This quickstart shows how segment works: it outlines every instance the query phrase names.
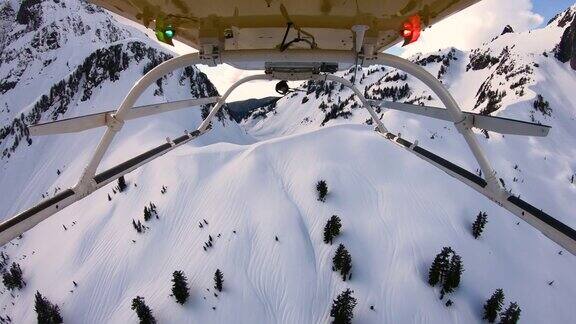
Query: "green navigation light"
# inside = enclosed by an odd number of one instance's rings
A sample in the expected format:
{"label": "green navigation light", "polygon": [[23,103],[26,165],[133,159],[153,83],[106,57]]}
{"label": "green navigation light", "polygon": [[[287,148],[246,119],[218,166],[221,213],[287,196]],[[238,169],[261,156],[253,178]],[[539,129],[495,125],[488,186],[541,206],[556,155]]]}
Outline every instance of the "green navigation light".
{"label": "green navigation light", "polygon": [[172,39],[174,36],[174,32],[173,27],[169,25],[170,26],[167,26],[164,32],[165,36],[169,39]]}
{"label": "green navigation light", "polygon": [[155,34],[158,41],[168,44],[173,46],[174,45],[172,41],[176,33],[175,29],[173,25],[169,23],[167,23],[163,17],[157,17],[155,21]]}

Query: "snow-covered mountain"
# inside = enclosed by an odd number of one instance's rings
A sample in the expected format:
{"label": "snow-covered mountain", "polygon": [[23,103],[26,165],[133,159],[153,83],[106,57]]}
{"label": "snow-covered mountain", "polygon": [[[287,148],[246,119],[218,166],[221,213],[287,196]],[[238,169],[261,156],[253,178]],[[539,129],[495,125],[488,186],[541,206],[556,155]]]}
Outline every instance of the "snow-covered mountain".
{"label": "snow-covered mountain", "polygon": [[[349,91],[332,84],[311,83],[269,107],[258,109],[239,125],[223,114],[212,132],[127,175],[128,190],[118,193],[112,184],[54,216],[2,248],[4,268],[16,261],[22,268],[26,287],[17,291],[0,290],[0,322],[35,323],[34,296],[37,290],[60,307],[65,323],[137,323],[136,313],[130,308],[133,298],[142,295],[159,323],[329,323],[332,300],[349,287],[358,303],[354,310],[354,323],[481,323],[483,302],[498,288],[503,288],[507,303],[518,301],[524,323],[569,323],[576,315],[571,303],[576,294],[575,259],[537,231],[437,169],[383,140],[366,123],[369,117]],[[112,16],[83,2],[68,0],[5,1],[0,8],[0,149],[0,216],[3,220],[74,183],[103,131],[95,130],[73,135],[30,138],[24,124],[87,114],[116,107],[137,78],[171,54],[138,31],[117,22]],[[477,133],[506,188],[575,228],[576,186],[570,179],[576,172],[576,100],[572,94],[576,84],[576,72],[555,56],[576,11],[575,5],[541,29],[523,33],[507,32],[475,50],[446,49],[410,58],[441,78],[465,110],[542,122],[554,127],[547,138],[529,138]],[[193,108],[127,123],[102,165],[104,169],[197,125],[203,112]],[[386,126],[473,171],[478,167],[453,125],[382,109]],[[358,84],[369,97],[440,105],[432,93],[408,75],[382,66],[357,71]],[[189,67],[162,80],[146,92],[139,104],[212,95],[215,91],[206,76]],[[458,289],[439,301],[439,289],[428,286],[428,268],[443,246],[451,246],[462,258],[465,269]],[[337,245],[343,244],[352,256],[352,279],[345,281],[331,267]],[[177,304],[171,295],[172,273],[181,269],[188,278],[191,297],[185,305]],[[335,214],[342,219],[342,234],[330,245],[323,242],[323,229],[328,219]],[[478,241],[471,236],[471,225],[480,210],[489,214],[487,227]],[[330,189],[325,203],[317,200],[315,185],[323,178]],[[152,201],[157,207],[159,217],[144,222],[143,209]],[[216,293],[213,278],[217,268],[224,273],[224,291]],[[140,221],[148,228],[138,234],[131,221]],[[354,71],[342,74],[351,79]],[[445,307],[448,298],[455,304]]]}

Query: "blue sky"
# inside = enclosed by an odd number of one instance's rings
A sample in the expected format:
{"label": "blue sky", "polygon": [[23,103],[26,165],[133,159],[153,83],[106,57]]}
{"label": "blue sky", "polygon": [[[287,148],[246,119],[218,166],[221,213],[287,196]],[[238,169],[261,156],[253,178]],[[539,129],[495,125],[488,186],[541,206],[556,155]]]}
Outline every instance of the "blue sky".
{"label": "blue sky", "polygon": [[576,0],[533,0],[534,10],[537,13],[543,16],[545,19],[544,23],[548,22],[551,18],[555,16],[555,14],[562,10],[574,4]]}

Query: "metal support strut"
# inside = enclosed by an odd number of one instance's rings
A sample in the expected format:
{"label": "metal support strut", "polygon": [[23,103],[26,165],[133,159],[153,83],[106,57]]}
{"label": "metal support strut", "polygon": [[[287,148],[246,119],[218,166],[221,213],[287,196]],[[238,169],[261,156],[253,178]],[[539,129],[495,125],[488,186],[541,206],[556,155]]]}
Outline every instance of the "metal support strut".
{"label": "metal support strut", "polygon": [[[162,63],[142,77],[130,91],[117,111],[111,115],[115,121],[106,124],[107,128],[91,159],[78,182],[73,188],[67,189],[29,209],[24,211],[0,224],[0,246],[2,246],[60,210],[82,199],[98,189],[160,156],[208,132],[211,121],[221,108],[232,91],[242,84],[255,80],[272,80],[272,75],[254,75],[243,78],[234,83],[217,102],[208,115],[194,132],[185,134],[168,143],[163,144],[100,173],[96,174],[97,167],[108,149],[116,133],[122,129],[124,118],[131,110],[134,104],[147,87],[158,79],[175,70],[199,62],[198,54],[189,54],[166,61]],[[206,102],[212,102],[213,98],[209,98]]]}

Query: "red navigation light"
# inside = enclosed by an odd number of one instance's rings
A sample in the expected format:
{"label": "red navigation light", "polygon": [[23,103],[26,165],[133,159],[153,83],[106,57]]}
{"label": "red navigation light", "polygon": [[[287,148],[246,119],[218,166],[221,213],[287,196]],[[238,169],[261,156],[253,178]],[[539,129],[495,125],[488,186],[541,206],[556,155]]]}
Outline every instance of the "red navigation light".
{"label": "red navigation light", "polygon": [[421,20],[419,15],[415,15],[408,18],[408,20],[403,23],[403,28],[400,35],[404,38],[404,42],[403,47],[418,40],[420,36],[421,30]]}

